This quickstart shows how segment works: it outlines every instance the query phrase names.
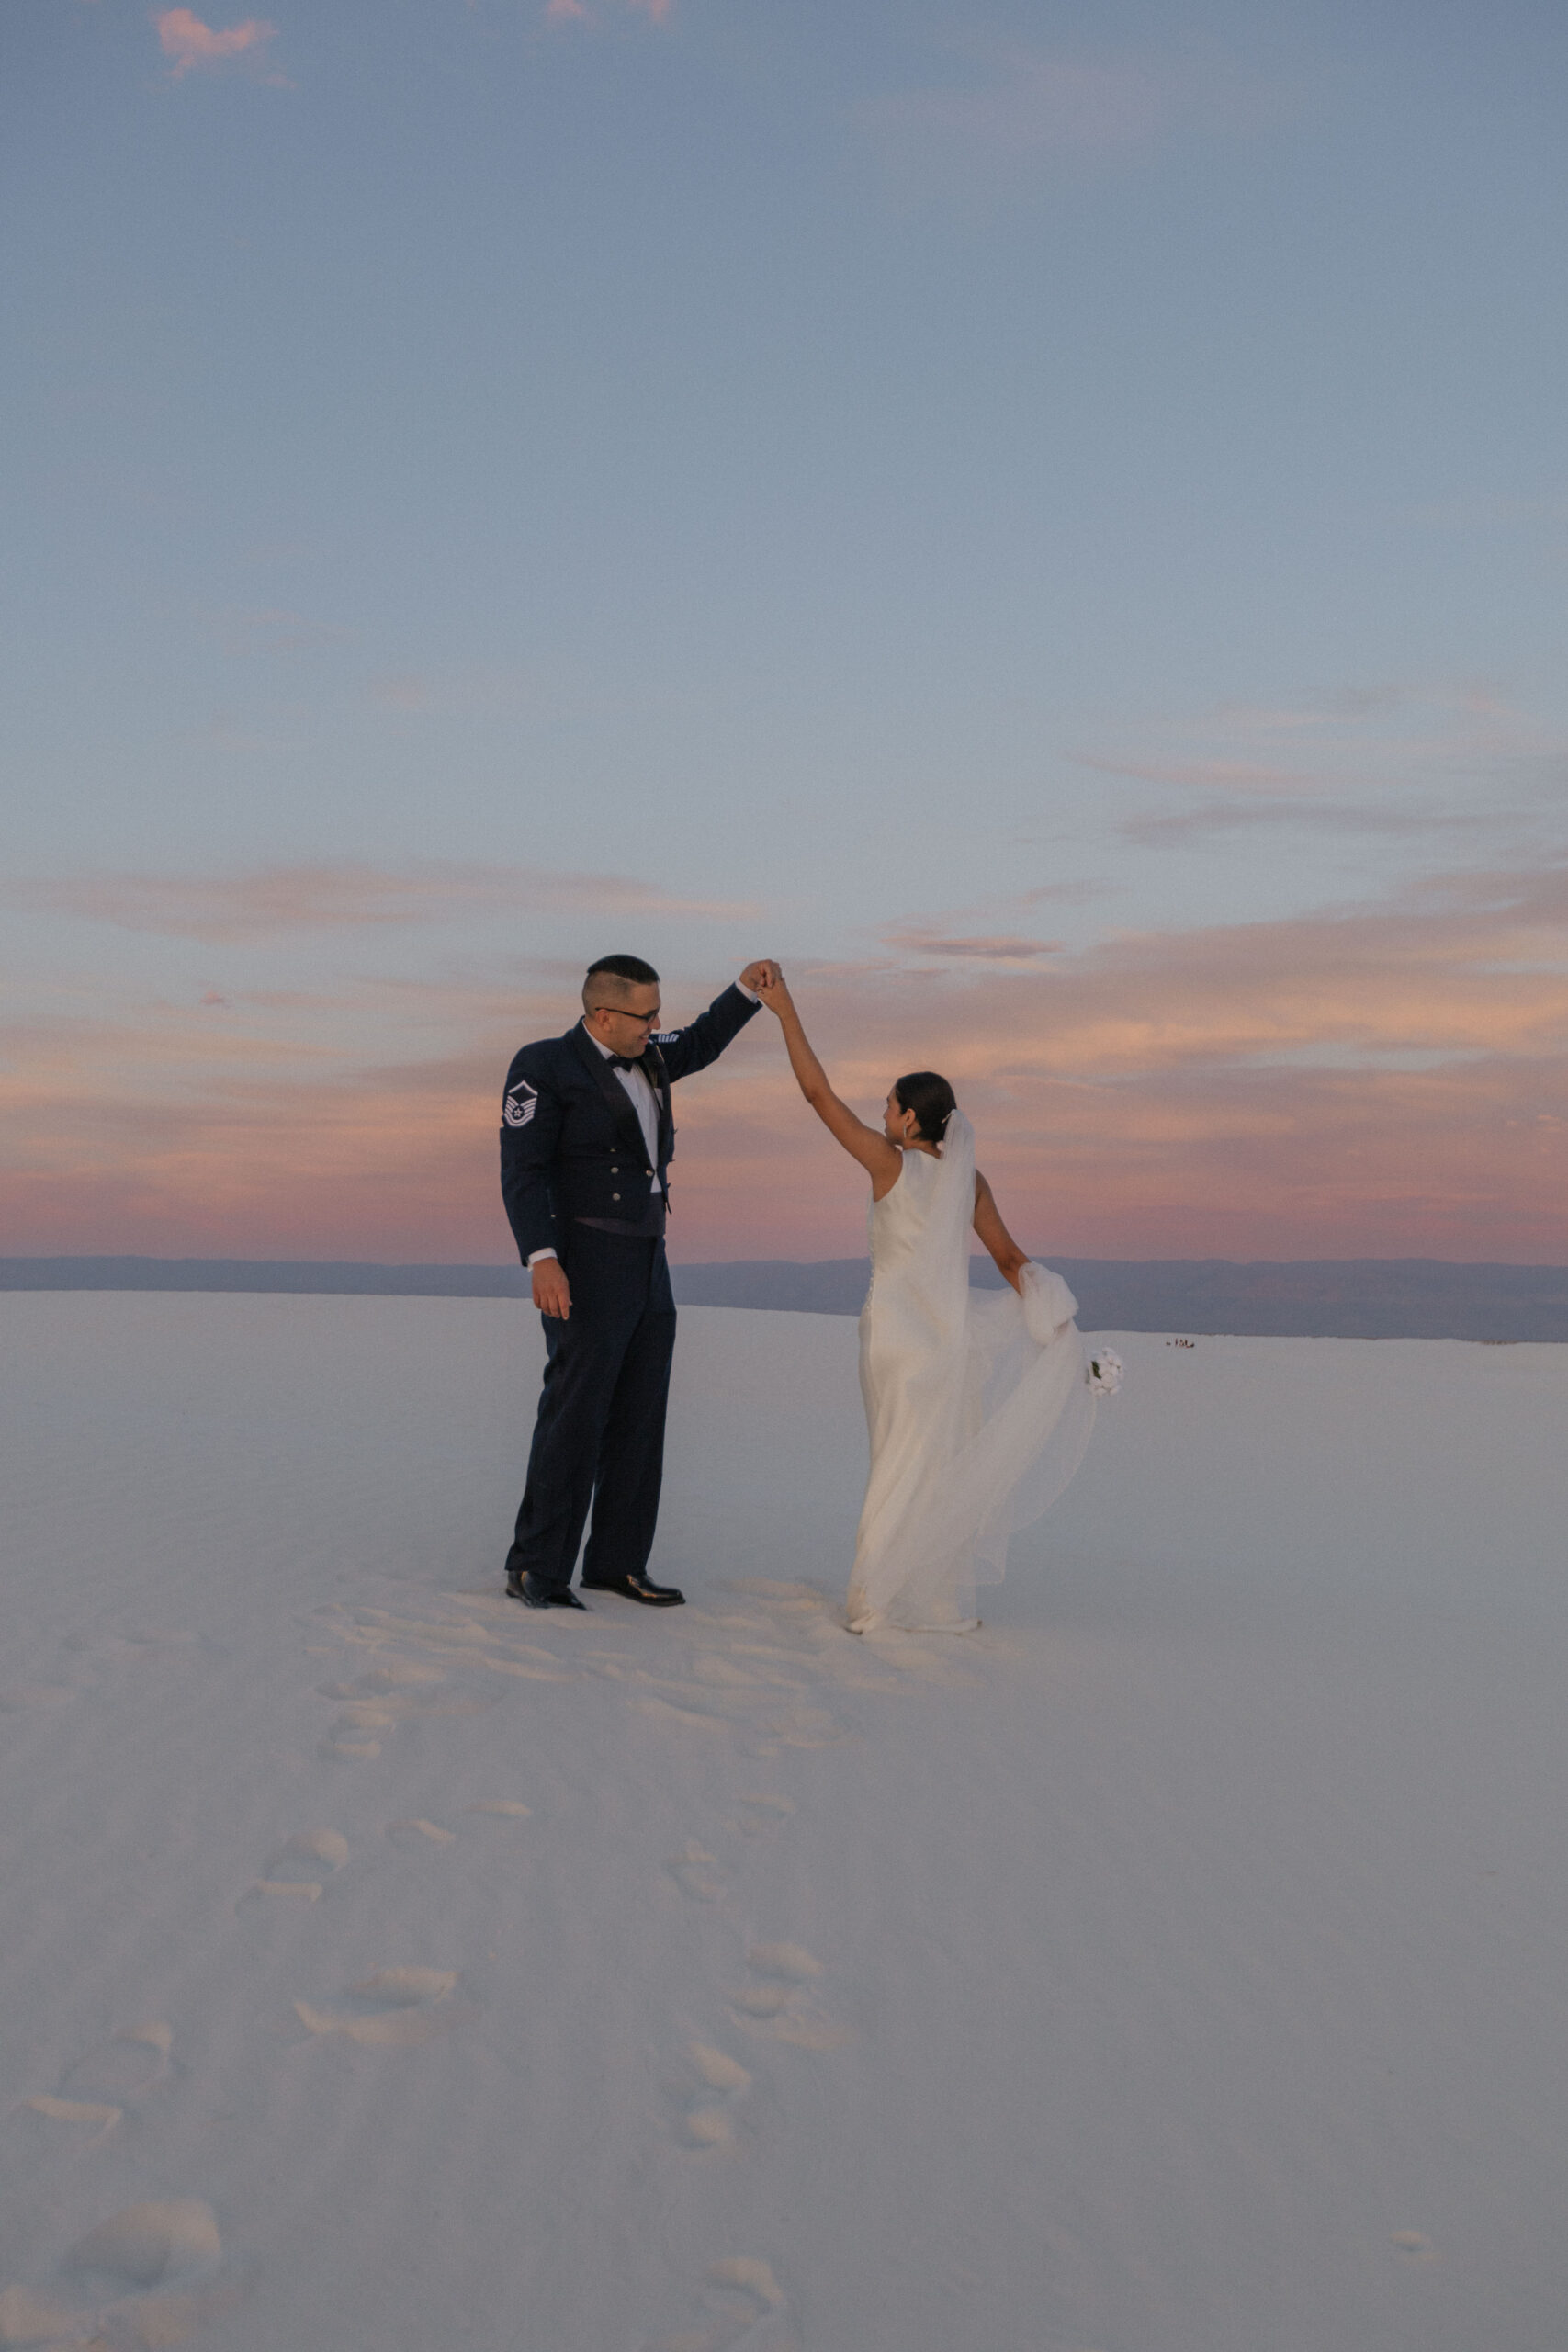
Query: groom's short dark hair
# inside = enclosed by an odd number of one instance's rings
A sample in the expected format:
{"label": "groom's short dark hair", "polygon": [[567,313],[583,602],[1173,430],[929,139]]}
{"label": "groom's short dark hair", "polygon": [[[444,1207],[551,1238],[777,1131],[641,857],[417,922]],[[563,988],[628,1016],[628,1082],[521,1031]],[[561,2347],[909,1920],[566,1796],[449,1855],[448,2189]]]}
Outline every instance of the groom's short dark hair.
{"label": "groom's short dark hair", "polygon": [[619,954],[598,958],[589,968],[583,984],[582,998],[585,1011],[592,1011],[598,1004],[623,1001],[629,988],[659,983],[660,975],[649,963],[634,956]]}

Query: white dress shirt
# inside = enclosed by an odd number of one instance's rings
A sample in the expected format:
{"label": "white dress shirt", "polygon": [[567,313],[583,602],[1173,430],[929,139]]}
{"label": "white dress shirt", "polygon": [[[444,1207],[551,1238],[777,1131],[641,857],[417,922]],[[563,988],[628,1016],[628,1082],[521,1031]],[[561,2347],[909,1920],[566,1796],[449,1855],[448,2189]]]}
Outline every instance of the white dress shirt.
{"label": "white dress shirt", "polygon": [[[644,1140],[649,1162],[653,1170],[650,1192],[657,1195],[661,1190],[657,1171],[659,1112],[657,1099],[652,1086],[638,1059],[631,1061],[630,1066],[617,1069],[615,1075],[632,1102]],[[613,1049],[588,1032],[590,1039],[605,1061],[613,1058]]]}

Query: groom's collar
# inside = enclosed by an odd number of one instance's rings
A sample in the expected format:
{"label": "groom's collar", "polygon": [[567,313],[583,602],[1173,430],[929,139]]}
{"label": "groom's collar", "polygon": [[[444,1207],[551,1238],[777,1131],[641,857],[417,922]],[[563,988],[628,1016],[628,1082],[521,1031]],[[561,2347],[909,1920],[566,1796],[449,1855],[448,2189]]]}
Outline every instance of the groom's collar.
{"label": "groom's collar", "polygon": [[[641,1068],[646,1060],[651,1059],[656,1068],[660,1058],[649,1039],[642,1057],[616,1056],[613,1048],[604,1043],[589,1028],[586,1019],[581,1019],[577,1025],[581,1034],[606,1063],[615,1059],[633,1068]],[[645,1069],[644,1075],[651,1078],[652,1071]]]}
{"label": "groom's collar", "polygon": [[662,1057],[652,1037],[649,1037],[641,1057],[615,1057],[612,1048],[602,1042],[588,1027],[585,1018],[577,1023],[576,1034],[593,1047],[605,1064],[616,1059],[626,1062],[641,1072],[657,1097],[660,1094],[665,1078]]}
{"label": "groom's collar", "polygon": [[598,1087],[629,1155],[640,1153],[646,1147],[632,1098],[609,1065],[609,1058],[581,1021],[567,1038]]}

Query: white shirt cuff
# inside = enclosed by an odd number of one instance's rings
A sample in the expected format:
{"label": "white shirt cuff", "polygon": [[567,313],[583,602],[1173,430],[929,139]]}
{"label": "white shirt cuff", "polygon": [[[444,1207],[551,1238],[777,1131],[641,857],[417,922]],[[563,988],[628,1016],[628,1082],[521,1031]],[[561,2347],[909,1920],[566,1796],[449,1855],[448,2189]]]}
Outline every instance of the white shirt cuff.
{"label": "white shirt cuff", "polygon": [[760,1005],[761,1001],[761,996],[742,980],[738,978],[735,985],[742,995],[748,999],[753,1005]]}
{"label": "white shirt cuff", "polygon": [[558,1259],[558,1252],[554,1247],[547,1246],[530,1253],[525,1262],[526,1268],[531,1270],[536,1264],[543,1261],[553,1261]]}

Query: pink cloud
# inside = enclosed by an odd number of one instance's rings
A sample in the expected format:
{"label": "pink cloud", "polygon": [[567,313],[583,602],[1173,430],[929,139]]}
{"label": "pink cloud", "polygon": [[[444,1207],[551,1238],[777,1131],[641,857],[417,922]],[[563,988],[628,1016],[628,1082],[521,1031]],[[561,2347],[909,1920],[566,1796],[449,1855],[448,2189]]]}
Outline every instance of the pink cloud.
{"label": "pink cloud", "polygon": [[1057,944],[1015,934],[949,934],[921,926],[908,926],[886,934],[886,945],[905,955],[1010,963],[1031,962],[1060,952]]}
{"label": "pink cloud", "polygon": [[1076,763],[1101,773],[1139,781],[1175,785],[1213,791],[1273,794],[1282,792],[1298,793],[1306,788],[1310,780],[1296,773],[1277,767],[1236,761],[1216,760],[1137,763],[1086,753],[1075,754]]}
{"label": "pink cloud", "polygon": [[1136,816],[1124,820],[1116,828],[1122,837],[1147,847],[1180,846],[1221,833],[1297,828],[1354,835],[1404,838],[1477,828],[1491,831],[1499,822],[1497,811],[1462,813],[1434,808],[1403,809],[1302,797],[1291,799],[1221,799],[1180,811]]}
{"label": "pink cloud", "polygon": [[1053,163],[1125,161],[1151,153],[1179,130],[1218,133],[1253,130],[1276,109],[1277,99],[1230,62],[1215,56],[1203,64],[1151,53],[1066,56],[1016,43],[968,37],[945,43],[957,70],[937,85],[884,94],[859,106],[857,118],[895,186],[907,194],[945,193],[963,198],[1002,196]]}
{"label": "pink cloud", "polygon": [[910,149],[982,150],[1015,157],[1064,150],[1088,151],[1123,150],[1145,142],[1167,112],[1167,99],[1157,82],[1143,70],[1123,65],[1082,64],[1012,51],[993,77],[978,87],[908,91],[869,101],[862,109],[862,122],[877,139]]}
{"label": "pink cloud", "polygon": [[179,78],[195,68],[220,66],[248,52],[259,52],[276,34],[276,26],[253,17],[229,28],[218,29],[204,24],[189,8],[181,6],[154,12],[153,17],[164,53],[172,60],[172,77]]}
{"label": "pink cloud", "polygon": [[[592,12],[582,0],[548,0],[544,12],[547,22],[560,24],[577,22],[590,23],[593,21]],[[644,14],[655,26],[664,26],[671,18],[673,0],[626,0],[631,10]]]}
{"label": "pink cloud", "polygon": [[350,930],[367,925],[430,922],[489,910],[570,910],[606,916],[679,913],[723,918],[753,911],[744,906],[684,899],[649,883],[625,877],[432,861],[404,869],[383,869],[355,863],[268,868],[235,876],[92,875],[0,882],[0,905],[21,911],[53,911],[139,932],[218,942],[287,936],[292,933]]}
{"label": "pink cloud", "polygon": [[1113,821],[1121,836],[1146,846],[1179,845],[1225,832],[1306,827],[1324,834],[1394,838],[1492,831],[1528,841],[1539,818],[1533,805],[1560,782],[1568,761],[1568,741],[1524,720],[1483,690],[1442,684],[1421,689],[1358,688],[1329,696],[1316,708],[1287,709],[1230,704],[1193,718],[1168,718],[1147,727],[1147,741],[1072,752],[1076,764],[1138,785],[1175,787],[1181,804],[1150,805],[1145,795],[1129,795],[1132,814]]}

